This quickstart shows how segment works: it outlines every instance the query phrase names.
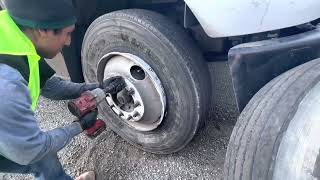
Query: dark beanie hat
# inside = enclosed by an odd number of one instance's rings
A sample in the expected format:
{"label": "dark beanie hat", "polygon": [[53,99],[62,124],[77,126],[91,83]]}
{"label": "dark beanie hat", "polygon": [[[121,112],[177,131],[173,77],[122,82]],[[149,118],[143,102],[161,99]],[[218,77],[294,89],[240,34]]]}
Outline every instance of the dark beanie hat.
{"label": "dark beanie hat", "polygon": [[32,28],[47,29],[58,29],[66,27],[75,24],[76,20],[74,8],[72,4],[71,0],[5,0],[4,2],[9,14],[16,23],[20,25]]}

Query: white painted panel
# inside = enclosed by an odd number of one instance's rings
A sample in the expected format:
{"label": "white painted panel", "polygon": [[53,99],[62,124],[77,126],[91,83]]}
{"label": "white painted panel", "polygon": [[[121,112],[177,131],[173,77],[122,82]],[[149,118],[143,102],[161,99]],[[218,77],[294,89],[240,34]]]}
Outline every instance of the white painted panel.
{"label": "white painted panel", "polygon": [[185,0],[185,1],[196,17],[206,32],[210,37],[225,37],[249,34],[273,30],[290,27],[312,21],[320,17],[320,0]]}

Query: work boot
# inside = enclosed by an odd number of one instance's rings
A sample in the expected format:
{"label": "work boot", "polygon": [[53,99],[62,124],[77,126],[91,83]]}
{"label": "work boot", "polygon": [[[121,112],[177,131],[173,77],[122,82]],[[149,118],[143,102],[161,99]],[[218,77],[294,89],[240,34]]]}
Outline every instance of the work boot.
{"label": "work boot", "polygon": [[75,180],[95,180],[95,175],[94,171],[89,171],[87,172],[86,172],[77,177]]}

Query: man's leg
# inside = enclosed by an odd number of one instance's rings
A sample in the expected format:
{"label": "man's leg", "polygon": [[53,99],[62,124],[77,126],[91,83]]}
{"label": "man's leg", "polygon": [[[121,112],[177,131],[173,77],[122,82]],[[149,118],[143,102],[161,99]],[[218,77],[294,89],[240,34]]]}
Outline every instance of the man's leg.
{"label": "man's leg", "polygon": [[14,173],[25,174],[29,174],[33,173],[32,170],[31,166],[26,166],[18,164],[5,158],[1,156],[0,157],[0,172],[7,173]]}
{"label": "man's leg", "polygon": [[35,170],[35,178],[38,180],[72,180],[72,178],[66,174],[57,156],[57,154],[49,154],[36,163],[31,165],[31,168]]}
{"label": "man's leg", "polygon": [[59,160],[56,154],[50,154],[45,157],[39,161],[34,164],[28,165],[21,165],[2,157],[0,157],[0,172],[9,173],[30,174],[34,174],[36,179],[39,180],[72,180],[72,178],[66,174],[65,173]]}

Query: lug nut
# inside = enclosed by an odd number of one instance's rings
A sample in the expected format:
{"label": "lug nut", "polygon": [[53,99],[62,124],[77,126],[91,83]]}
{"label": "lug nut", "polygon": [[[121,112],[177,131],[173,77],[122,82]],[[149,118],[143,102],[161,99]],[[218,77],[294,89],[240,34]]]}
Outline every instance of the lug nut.
{"label": "lug nut", "polygon": [[133,88],[130,88],[127,93],[129,95],[133,95],[135,92]]}
{"label": "lug nut", "polygon": [[141,105],[139,102],[137,102],[134,104],[134,108],[136,108]]}
{"label": "lug nut", "polygon": [[136,111],[133,115],[133,117],[136,117],[140,115],[140,113]]}
{"label": "lug nut", "polygon": [[129,121],[133,118],[132,117],[130,114],[127,118],[128,122]]}

